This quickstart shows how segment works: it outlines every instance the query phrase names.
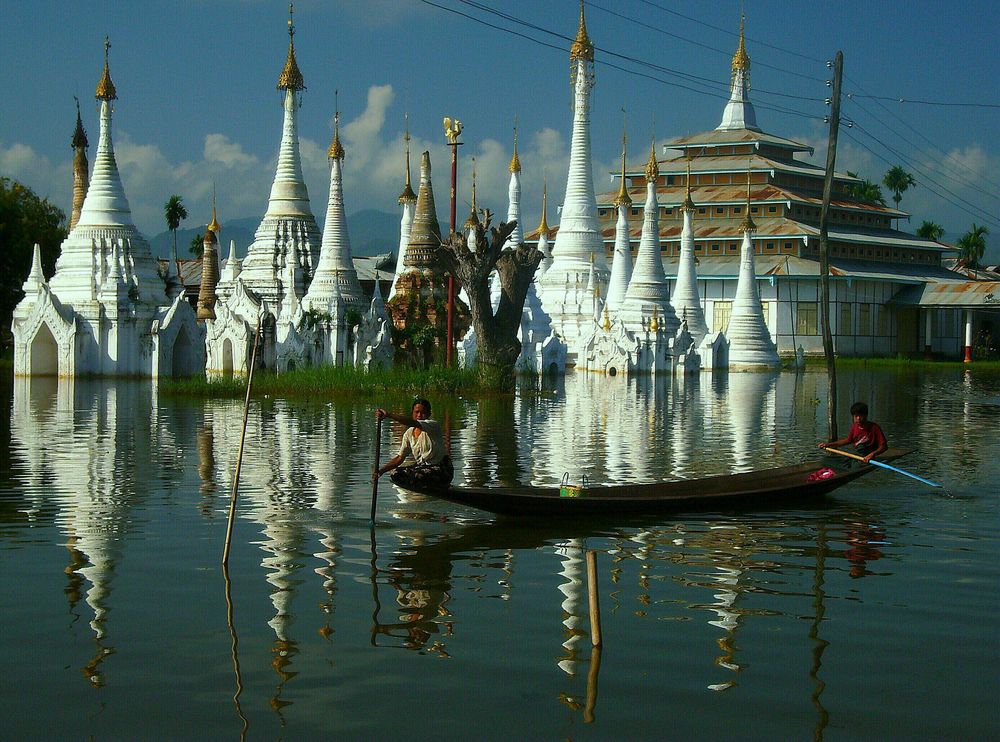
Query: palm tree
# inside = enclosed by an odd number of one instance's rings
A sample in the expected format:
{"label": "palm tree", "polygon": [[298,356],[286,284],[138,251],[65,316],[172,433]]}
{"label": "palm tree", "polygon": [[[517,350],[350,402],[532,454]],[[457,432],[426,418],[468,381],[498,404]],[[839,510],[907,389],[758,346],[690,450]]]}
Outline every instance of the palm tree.
{"label": "palm tree", "polygon": [[181,222],[188,217],[188,213],[184,205],[181,197],[175,194],[170,196],[164,207],[165,218],[169,229],[173,234],[173,243],[171,260],[173,260],[176,274],[179,278],[180,274],[179,264],[177,256],[177,241],[176,232]]}
{"label": "palm tree", "polygon": [[985,236],[990,233],[987,227],[973,223],[969,231],[959,239],[957,246],[960,250],[960,259],[968,269],[979,269],[979,263],[983,256],[986,248]]}
{"label": "palm tree", "polygon": [[924,220],[916,232],[917,235],[926,239],[937,241],[943,236],[945,230],[941,225],[932,221]]}
{"label": "palm tree", "polygon": [[[854,183],[848,186],[848,194],[859,201],[868,204],[882,206],[886,206],[880,185],[864,178],[858,183]],[[848,172],[848,175],[852,177],[858,177],[856,173]]]}
{"label": "palm tree", "polygon": [[889,169],[883,179],[883,183],[889,190],[893,192],[893,199],[898,210],[903,192],[916,185],[913,175],[904,170],[899,164]]}

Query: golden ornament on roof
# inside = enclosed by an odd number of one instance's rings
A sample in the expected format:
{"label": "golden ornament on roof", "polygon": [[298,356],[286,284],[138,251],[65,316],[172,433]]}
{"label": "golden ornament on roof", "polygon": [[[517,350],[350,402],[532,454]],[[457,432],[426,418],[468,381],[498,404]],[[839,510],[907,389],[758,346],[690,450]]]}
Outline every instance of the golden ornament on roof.
{"label": "golden ornament on roof", "polygon": [[514,131],[513,148],[513,154],[509,166],[509,172],[514,173],[518,173],[521,171],[521,167],[517,147],[517,130],[515,125]]}
{"label": "golden ornament on roof", "polygon": [[658,331],[659,327],[657,307],[654,306],[653,310],[653,314],[650,321],[649,326],[650,331],[654,332]]}
{"label": "golden ornament on roof", "polygon": [[116,90],[111,78],[109,68],[108,53],[110,46],[109,38],[106,36],[104,44],[105,50],[105,62],[102,76],[97,86],[95,96],[99,100],[117,100]]}
{"label": "golden ornament on roof", "polygon": [[304,79],[297,64],[294,47],[294,33],[295,31],[292,19],[293,9],[293,5],[289,4],[289,19],[288,23],[289,43],[288,55],[283,69],[279,76],[277,87],[280,90],[291,90],[298,91],[305,90]]}
{"label": "golden ornament on roof", "polygon": [[628,207],[633,203],[626,186],[626,136],[623,132],[622,144],[623,142],[622,153],[621,182],[619,191],[613,202],[614,207]]}
{"label": "golden ornament on roof", "polygon": [[580,16],[577,36],[571,48],[571,52],[570,57],[571,61],[583,60],[593,62],[594,60],[594,46],[587,33],[585,19],[584,6],[584,2],[581,0],[580,5]]}
{"label": "golden ornament on roof", "polygon": [[333,138],[327,154],[330,159],[343,160],[345,156],[345,151],[339,138],[339,110],[335,114],[335,130]]}
{"label": "golden ornament on roof", "polygon": [[602,328],[606,331],[610,331],[611,325],[607,305],[605,305],[603,312],[603,321]]}
{"label": "golden ornament on roof", "polygon": [[447,141],[449,145],[459,144],[458,140],[463,128],[462,122],[457,119],[452,119],[446,116],[443,120],[443,124]]}
{"label": "golden ornament on roof", "polygon": [[650,156],[645,169],[645,175],[648,182],[652,182],[658,179],[659,174],[659,170],[655,152],[655,140],[651,142],[651,147]]}
{"label": "golden ornament on roof", "polygon": [[686,193],[685,198],[681,206],[682,210],[692,211],[695,209],[695,205],[691,196],[691,181],[690,158],[688,156],[687,163],[686,188]]}
{"label": "golden ornament on roof", "polygon": [[547,223],[547,181],[543,181],[543,199],[541,220],[538,229],[539,237],[543,235],[547,238],[550,236],[550,229]]}
{"label": "golden ornament on roof", "polygon": [[732,71],[734,74],[738,72],[749,72],[750,68],[750,59],[745,49],[744,36],[744,17],[741,17],[740,31],[738,48],[735,53],[732,62]]}

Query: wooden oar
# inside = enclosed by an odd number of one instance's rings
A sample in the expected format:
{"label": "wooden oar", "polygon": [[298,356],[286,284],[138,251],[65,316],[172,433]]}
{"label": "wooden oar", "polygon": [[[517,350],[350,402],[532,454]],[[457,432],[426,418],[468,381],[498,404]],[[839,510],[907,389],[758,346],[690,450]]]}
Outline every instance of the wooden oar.
{"label": "wooden oar", "polygon": [[[382,418],[377,419],[374,458],[374,469],[376,473],[380,464],[380,452],[382,429]],[[370,525],[374,527],[376,512],[378,484],[379,478],[376,474],[373,478]]]}
{"label": "wooden oar", "polygon": [[867,463],[899,473],[912,478],[930,486],[938,488],[943,486],[914,474],[882,462],[872,459],[866,462],[864,457],[834,448],[826,446],[823,450]]}

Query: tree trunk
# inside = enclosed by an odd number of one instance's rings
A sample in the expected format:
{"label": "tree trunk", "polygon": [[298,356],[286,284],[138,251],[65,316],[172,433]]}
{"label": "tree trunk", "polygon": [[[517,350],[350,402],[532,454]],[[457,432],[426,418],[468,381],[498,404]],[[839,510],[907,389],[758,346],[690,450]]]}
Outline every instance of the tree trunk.
{"label": "tree trunk", "polygon": [[[513,387],[516,363],[520,354],[521,344],[517,336],[527,293],[543,255],[537,249],[521,243],[515,248],[504,248],[504,244],[516,226],[516,222],[502,223],[497,227],[490,228],[491,213],[485,210],[485,222],[476,228],[475,245],[469,246],[466,235],[452,232],[439,249],[438,255],[447,270],[457,277],[468,295],[472,321],[477,340],[477,361],[484,376],[504,389]],[[502,297],[495,315],[491,309],[489,277],[494,268],[498,272]]]}

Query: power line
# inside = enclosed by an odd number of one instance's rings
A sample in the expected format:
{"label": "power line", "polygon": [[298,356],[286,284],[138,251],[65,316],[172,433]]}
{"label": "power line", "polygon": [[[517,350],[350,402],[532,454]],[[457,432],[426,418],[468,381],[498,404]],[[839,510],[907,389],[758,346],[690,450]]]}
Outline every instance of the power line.
{"label": "power line", "polygon": [[[906,157],[855,122],[853,127],[861,131],[885,149],[904,162],[908,162],[911,168],[917,171],[923,179],[923,185],[936,196],[976,218],[987,222],[995,226],[1000,227],[999,223],[986,211],[962,198],[932,178],[925,172],[908,161]],[[891,167],[893,163],[850,134],[848,129],[847,136]],[[953,198],[950,198],[934,188],[929,183],[949,194]],[[967,206],[975,210],[970,210]]]}
{"label": "power line", "polygon": [[966,107],[996,109],[1000,109],[1000,104],[975,102],[976,103],[962,102],[951,102],[933,101],[900,97],[885,96],[853,93],[852,96],[856,98],[858,97],[897,102],[901,104],[914,104],[945,107]]}
{"label": "power line", "polygon": [[[601,62],[602,66],[702,95],[708,95],[715,98],[725,98],[718,92],[696,88],[691,85],[712,86],[728,90],[728,85],[707,78],[703,78],[612,51],[602,47],[594,47],[605,54],[635,65],[678,77],[692,84],[683,84],[606,61]],[[419,0],[425,4],[457,15],[496,30],[502,31],[551,49],[567,52],[565,47],[552,44],[515,30],[490,22],[471,14],[452,8],[431,0]],[[570,37],[493,9],[472,0],[457,0],[457,2],[485,11],[509,21],[569,42],[574,41]],[[821,116],[774,104],[772,105],[757,103],[758,108],[814,120],[818,120]]]}
{"label": "power line", "polygon": [[[926,152],[927,156],[935,160],[934,164],[941,168],[941,175],[950,178],[962,186],[969,188],[997,201],[1000,202],[1000,196],[984,189],[962,175],[955,172],[949,172],[945,167],[949,164],[947,158],[938,158],[931,152]],[[919,152],[920,147],[859,103],[851,97],[853,103],[896,136]]]}

